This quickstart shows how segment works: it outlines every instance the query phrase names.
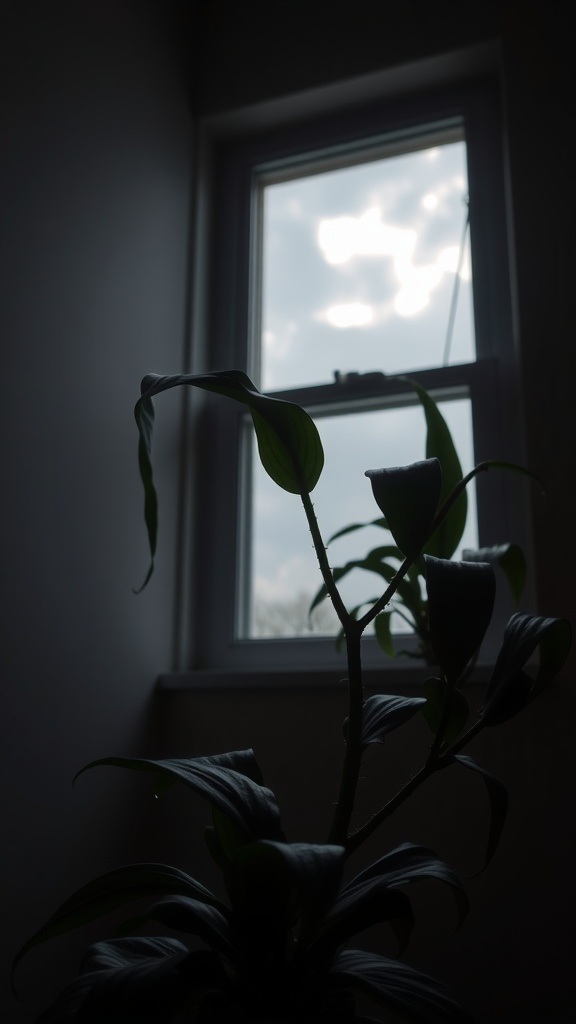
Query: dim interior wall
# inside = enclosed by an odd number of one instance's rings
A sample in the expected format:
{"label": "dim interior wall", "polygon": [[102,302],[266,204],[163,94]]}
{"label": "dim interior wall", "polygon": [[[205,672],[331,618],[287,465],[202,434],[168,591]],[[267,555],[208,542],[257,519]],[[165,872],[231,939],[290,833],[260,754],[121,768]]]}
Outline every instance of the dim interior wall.
{"label": "dim interior wall", "polygon": [[[84,2],[30,0],[1,4],[2,145],[1,324],[2,366],[2,695],[2,948],[0,1018],[8,1024],[29,1020],[63,979],[85,940],[57,941],[31,954],[17,975],[21,1004],[10,996],[8,972],[12,955],[62,900],[89,877],[126,859],[139,835],[138,796],[102,771],[84,776],[72,790],[72,776],[90,759],[113,753],[145,753],[155,678],[171,659],[174,578],[169,555],[159,570],[154,591],[136,598],[131,590],[144,577],[147,559],[132,410],[143,374],[181,366],[185,334],[190,175],[190,120],[167,6],[140,0],[91,0]],[[173,550],[178,456],[178,403],[170,403],[157,441],[167,477],[161,534],[164,552]]]}
{"label": "dim interior wall", "polygon": [[[342,692],[165,693],[155,698],[154,678],[171,666],[174,612],[173,529],[176,521],[177,403],[166,401],[157,448],[163,504],[159,563],[153,589],[136,600],[129,590],[141,577],[146,558],[131,409],[140,375],[151,370],[171,372],[181,367],[185,330],[189,176],[189,116],[162,4],[109,0],[73,2],[2,3],[3,133],[3,405],[3,690],[8,709],[3,719],[3,895],[2,1020],[25,1023],[65,977],[63,944],[33,952],[18,977],[28,1000],[19,1005],[8,992],[5,967],[15,949],[75,885],[127,857],[162,858],[203,871],[202,832],[207,810],[174,791],[157,803],[142,782],[94,772],[70,789],[70,778],[84,762],[104,754],[194,755],[254,745],[269,785],[278,792],[290,838],[322,838],[339,763],[344,705]],[[574,322],[570,285],[571,187],[563,140],[574,93],[566,59],[561,4],[531,4],[485,5],[474,27],[414,22],[416,4],[393,6],[358,2],[352,23],[339,16],[327,30],[334,45],[326,47],[320,4],[307,5],[299,29],[294,5],[209,3],[200,4],[201,45],[190,45],[198,111],[210,113],[437,52],[499,35],[503,42],[520,353],[528,461],[547,483],[548,503],[533,502],[540,612],[572,614],[576,560],[573,541],[570,415]],[[450,898],[418,893],[424,911],[437,900],[440,938],[428,922],[418,927],[411,960],[453,983],[489,1024],[508,1021],[513,1010],[528,1022],[570,1019],[569,915],[575,894],[570,874],[576,844],[571,806],[576,771],[572,739],[574,708],[571,672],[524,718],[478,740],[474,754],[510,788],[511,810],[503,846],[485,874],[470,881],[471,918],[454,937]],[[476,871],[487,810],[480,785],[443,779],[412,802],[381,842],[387,846],[407,837],[433,844],[467,874]],[[424,738],[413,729],[406,751],[398,738],[368,757],[360,807],[372,809],[384,771],[387,786],[396,782],[386,759],[398,753],[397,778],[410,769],[413,745]],[[290,46],[279,47],[269,11],[281,5]],[[446,3],[444,17],[462,18],[463,5]]]}

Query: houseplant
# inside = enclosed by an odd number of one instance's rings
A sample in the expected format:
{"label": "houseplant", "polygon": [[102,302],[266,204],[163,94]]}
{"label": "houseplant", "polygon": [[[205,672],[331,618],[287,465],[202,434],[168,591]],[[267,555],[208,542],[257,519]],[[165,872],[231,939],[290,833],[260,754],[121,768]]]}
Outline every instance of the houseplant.
{"label": "houseplant", "polygon": [[[567,620],[515,614],[508,624],[481,710],[471,717],[460,684],[490,622],[495,587],[492,566],[483,562],[454,562],[431,553],[439,534],[449,532],[468,481],[500,463],[482,463],[446,493],[440,461],[432,457],[411,466],[367,471],[376,501],[403,559],[383,593],[358,619],[345,608],[329,564],[310,496],[323,468],[323,450],[315,425],[303,408],[261,395],[243,372],[230,371],[199,376],[145,377],[135,412],[140,434],[139,455],[152,560],[145,582],[151,577],[156,546],[157,506],[150,459],[155,395],[178,385],[192,385],[242,402],[251,412],[263,466],[279,486],[301,497],[325,587],[341,623],[346,645],[349,693],[340,791],[326,845],[287,842],[274,794],[265,787],[253,751],[243,750],[207,757],[166,760],[106,758],[86,766],[108,765],[155,773],[159,792],[178,780],[211,803],[212,824],[205,834],[209,850],[221,870],[229,901],[224,902],[181,869],[155,864],[132,865],[104,874],[75,893],[21,949],[16,963],[32,946],[120,906],[148,896],[153,903],[127,922],[114,939],[96,944],[87,953],[79,977],[39,1019],[38,1024],[142,1024],[209,1024],[333,1024],[381,1020],[356,1009],[356,994],[367,996],[379,1009],[416,1022],[467,1022],[471,1017],[441,985],[397,960],[346,948],[350,937],[379,921],[391,924],[402,953],[412,926],[412,910],[403,888],[422,877],[443,882],[455,893],[461,920],[467,909],[465,890],[457,876],[432,850],[406,843],[385,854],[350,880],[343,881],[347,859],[428,778],[456,762],[482,777],[490,799],[491,817],[486,860],[494,854],[505,821],[506,799],[503,785],[461,751],[480,730],[493,727],[519,713],[561,669],[570,648],[571,630]],[[383,611],[414,567],[426,574],[429,639],[438,668],[420,697],[380,694],[364,699],[360,644],[366,627]],[[425,714],[432,740],[418,772],[356,832],[350,827],[363,751],[417,714]],[[206,949],[191,949],[180,939],[165,937],[165,929],[202,940]],[[153,921],[164,934],[152,938],[138,932]],[[537,668],[527,665],[538,651]]]}

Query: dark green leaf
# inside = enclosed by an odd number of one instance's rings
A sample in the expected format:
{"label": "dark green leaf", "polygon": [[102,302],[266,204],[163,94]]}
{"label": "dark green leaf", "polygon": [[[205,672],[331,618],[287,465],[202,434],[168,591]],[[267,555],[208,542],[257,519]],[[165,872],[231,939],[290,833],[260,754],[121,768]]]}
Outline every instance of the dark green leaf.
{"label": "dark green leaf", "polygon": [[215,907],[221,907],[220,902],[208,889],[180,870],[161,864],[136,864],[113,870],[100,876],[78,890],[58,908],[41,929],[32,936],[15,957],[13,969],[27,952],[34,946],[93,920],[113,909],[142,898],[178,894],[184,895]]}
{"label": "dark green leaf", "polygon": [[157,497],[153,481],[151,453],[154,416],[153,397],[166,390],[183,385],[189,385],[234,399],[249,408],[255,428],[260,458],[265,470],[278,485],[289,492],[298,494],[313,491],[322,471],[324,459],[322,446],[316,426],[308,413],[297,405],[263,395],[257,390],[248,376],[241,371],[232,370],[198,375],[147,375],[141,382],[141,396],[136,404],[134,413],[139,432],[139,467],[145,495],[145,517],[150,547],[151,563],[142,587],[146,585],[152,573],[156,548],[158,519]]}
{"label": "dark green leaf", "polygon": [[[438,459],[442,472],[442,484],[438,505],[442,505],[462,478],[462,469],[450,431],[436,403],[424,388],[408,378],[403,378],[414,388],[423,407],[427,426],[426,457]],[[464,490],[426,544],[424,549],[426,553],[442,558],[451,558],[458,547],[464,531],[467,515],[467,496]]]}
{"label": "dark green leaf", "polygon": [[465,549],[462,555],[463,561],[473,561],[486,562],[500,566],[507,579],[514,598],[517,603],[521,599],[525,584],[527,568],[523,552],[518,544],[508,543],[474,550]]}
{"label": "dark green leaf", "polygon": [[246,845],[239,850],[233,860],[231,874],[231,899],[234,910],[266,917],[278,913],[286,913],[296,904],[301,922],[300,941],[305,942],[310,933],[314,931],[333,903],[339,888],[345,857],[344,848],[339,846],[293,843],[260,842]]}
{"label": "dark green leaf", "polygon": [[424,683],[423,692],[427,702],[423,710],[423,715],[433,734],[436,736],[442,723],[444,743],[449,745],[455,741],[461,733],[468,719],[469,713],[468,702],[461,692],[448,684],[444,678],[430,678]]}
{"label": "dark green leaf", "polygon": [[168,1024],[189,996],[189,985],[183,968],[192,956],[187,948],[175,939],[156,937],[132,937],[98,943],[92,947],[84,966],[86,975],[94,982],[78,1013],[78,1024],[99,1024],[103,1021],[121,1020],[123,1024],[137,1024],[146,1019],[163,1024]]}
{"label": "dark green leaf", "polygon": [[344,887],[341,894],[361,889],[368,880],[376,877],[382,879],[390,888],[426,879],[441,881],[449,886],[454,894],[457,902],[460,925],[468,912],[468,900],[462,882],[453,870],[436,854],[432,850],[418,844],[404,843],[397,847],[362,871]]}
{"label": "dark green leaf", "polygon": [[454,761],[479,774],[485,785],[490,805],[490,820],[489,835],[483,868],[487,866],[497,849],[502,833],[507,815],[508,801],[507,791],[503,784],[469,757],[459,754],[454,757]]}
{"label": "dark green leaf", "polygon": [[96,943],[89,949],[82,966],[83,971],[99,971],[106,972],[126,967],[144,968],[144,974],[149,966],[159,964],[165,969],[172,957],[176,956],[179,960],[188,956],[188,950],[179,940],[169,937],[139,937],[131,936]]}
{"label": "dark green leaf", "polygon": [[339,530],[328,539],[327,546],[337,539],[350,533],[372,526],[379,527],[388,530],[389,528],[385,518],[383,516],[370,521],[351,524]]}
{"label": "dark green leaf", "polygon": [[[485,725],[496,725],[514,716],[536,697],[541,691],[559,672],[567,659],[571,645],[572,631],[570,623],[566,619],[547,618],[522,614],[514,614],[507,625],[502,646],[497,659],[487,691],[482,719]],[[537,649],[540,656],[538,668],[532,679],[523,669]]]}
{"label": "dark green leaf", "polygon": [[[209,801],[238,826],[247,841],[261,838],[282,839],[279,810],[273,793],[252,780],[245,772],[254,762],[252,751],[241,751],[228,754],[190,759],[151,760],[147,759],[105,758],[89,763],[79,774],[95,766],[111,766],[168,775],[178,780]],[[227,765],[238,765],[238,771]]]}
{"label": "dark green leaf", "polygon": [[426,581],[428,597],[430,638],[433,650],[442,671],[451,684],[456,683],[472,657],[477,653],[491,619],[495,593],[495,582],[492,567],[487,563],[458,562],[439,559],[426,555]]}
{"label": "dark green leaf", "polygon": [[398,546],[407,558],[413,559],[418,556],[427,538],[438,507],[442,486],[442,471],[438,459],[434,458],[407,466],[365,471],[371,482],[375,500],[386,518],[390,530]]}
{"label": "dark green leaf", "polygon": [[377,1002],[380,1006],[392,1011],[413,1024],[473,1024],[471,1016],[462,1008],[453,995],[438,982],[400,962],[357,950],[345,950],[339,954],[335,961],[331,976],[333,983],[340,987],[356,989]]}
{"label": "dark green leaf", "polygon": [[404,697],[392,695],[373,695],[365,701],[363,711],[362,740],[363,748],[373,743],[383,743],[386,735],[412,718],[425,702],[425,698]]}
{"label": "dark green leaf", "polygon": [[377,924],[389,923],[394,931],[398,945],[398,955],[402,955],[408,944],[414,922],[410,901],[404,894],[395,889],[388,887],[382,879],[374,877],[366,880],[361,886],[344,890],[328,915],[318,937],[314,940],[311,955],[316,960],[331,959],[335,952],[353,936]]}
{"label": "dark green leaf", "polygon": [[133,917],[115,933],[120,936],[127,936],[152,921],[159,923],[170,929],[197,936],[211,948],[228,957],[233,953],[231,932],[228,913],[224,907],[218,908],[179,894],[166,897],[150,906],[143,912]]}

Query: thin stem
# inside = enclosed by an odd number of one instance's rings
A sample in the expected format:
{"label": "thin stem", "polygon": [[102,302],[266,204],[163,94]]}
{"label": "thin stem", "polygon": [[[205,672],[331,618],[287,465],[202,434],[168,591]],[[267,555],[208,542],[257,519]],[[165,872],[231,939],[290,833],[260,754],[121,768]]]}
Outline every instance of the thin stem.
{"label": "thin stem", "polygon": [[355,851],[397,808],[439,767],[438,763],[432,764],[427,762],[398,792],[395,796],[388,801],[370,820],[347,839],[346,844],[347,856]]}
{"label": "thin stem", "polygon": [[330,842],[345,845],[353,811],[361,763],[362,750],[363,690],[361,658],[361,640],[363,628],[347,611],[334,580],[309,493],[303,490],[301,496],[323,580],[344,631],[347,651],[349,699],[348,730],[339,794],[330,835]]}
{"label": "thin stem", "polygon": [[326,547],[323,541],[318,524],[309,492],[303,490],[300,495],[310,530],[315,551],[324,583],[340,622],[345,631],[349,623],[354,621],[346,609],[336,585],[328,560],[326,552]]}
{"label": "thin stem", "polygon": [[364,699],[361,660],[361,631],[353,621],[346,630],[346,641],[348,668],[349,706],[345,752],[339,794],[329,838],[330,843],[345,845],[348,837],[360,771],[362,754],[362,735]]}
{"label": "thin stem", "polygon": [[437,771],[449,766],[452,762],[454,757],[483,727],[483,722],[481,718],[475,722],[473,726],[442,755],[430,756],[426,762],[412,778],[363,826],[347,839],[346,846],[348,856],[363,844],[384,821],[388,819],[405,800],[428,778]]}
{"label": "thin stem", "polygon": [[382,595],[367,613],[357,621],[363,631],[390,602],[397,590],[400,584],[413,563],[414,559],[410,558],[405,558],[386,589]]}

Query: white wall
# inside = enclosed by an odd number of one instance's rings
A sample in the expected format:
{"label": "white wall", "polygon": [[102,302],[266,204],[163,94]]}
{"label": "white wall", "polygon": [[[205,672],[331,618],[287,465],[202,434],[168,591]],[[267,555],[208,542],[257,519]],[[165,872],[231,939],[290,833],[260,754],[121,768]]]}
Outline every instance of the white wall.
{"label": "white wall", "polygon": [[[0,1018],[7,1023],[31,1019],[33,1010],[61,980],[62,941],[31,954],[18,976],[25,1003],[11,1000],[6,973],[15,950],[75,886],[122,860],[138,826],[138,816],[128,810],[129,787],[116,792],[117,777],[103,769],[70,788],[73,774],[90,759],[112,753],[145,753],[156,674],[170,663],[173,610],[173,564],[166,557],[152,591],[136,598],[130,589],[144,577],[146,556],[132,408],[144,372],[175,370],[183,358],[190,175],[190,120],[167,5],[138,0],[18,0],[1,5],[2,131],[1,185],[2,503],[2,616],[2,942]],[[167,468],[162,534],[164,551],[170,552],[175,515],[176,402],[165,413],[159,442]]]}

